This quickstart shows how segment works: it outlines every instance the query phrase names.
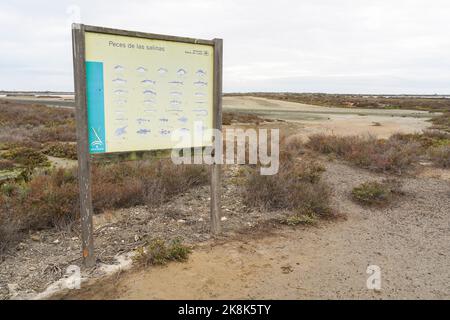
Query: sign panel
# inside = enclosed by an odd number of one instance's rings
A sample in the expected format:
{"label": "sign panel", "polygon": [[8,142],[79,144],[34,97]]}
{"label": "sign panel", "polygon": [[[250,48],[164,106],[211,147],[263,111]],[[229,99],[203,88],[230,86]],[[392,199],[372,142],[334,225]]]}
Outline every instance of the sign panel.
{"label": "sign panel", "polygon": [[[214,46],[210,45],[101,33],[85,31],[85,40],[86,91],[89,146],[90,153],[126,152],[131,151],[166,149],[177,147],[197,147],[211,145],[211,138],[207,132],[213,128],[214,107],[213,85],[214,75]],[[193,138],[184,141],[180,146],[180,140],[174,140],[171,135],[176,132]]]}

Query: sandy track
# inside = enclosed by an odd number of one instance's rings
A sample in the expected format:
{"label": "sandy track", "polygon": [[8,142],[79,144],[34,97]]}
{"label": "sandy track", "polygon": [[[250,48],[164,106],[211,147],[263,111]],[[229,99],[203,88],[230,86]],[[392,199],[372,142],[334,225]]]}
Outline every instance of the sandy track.
{"label": "sandy track", "polygon": [[[389,298],[402,299],[407,298],[450,299],[450,256],[448,244],[450,240],[450,182],[429,178],[402,178],[406,196],[392,207],[379,210],[365,209],[349,201],[349,193],[352,187],[368,179],[380,179],[377,175],[340,164],[332,163],[327,165],[325,177],[335,190],[333,201],[339,211],[347,215],[347,221],[322,222],[319,227],[297,228],[282,227],[272,235],[255,239],[250,237],[216,246],[197,249],[187,263],[174,263],[164,267],[158,267],[136,272],[125,273],[121,277],[98,284],[66,298],[157,299],[237,299],[241,298],[270,299],[363,298],[384,299]],[[366,267],[374,264],[380,266],[382,274],[382,289],[378,292],[366,289]]]}

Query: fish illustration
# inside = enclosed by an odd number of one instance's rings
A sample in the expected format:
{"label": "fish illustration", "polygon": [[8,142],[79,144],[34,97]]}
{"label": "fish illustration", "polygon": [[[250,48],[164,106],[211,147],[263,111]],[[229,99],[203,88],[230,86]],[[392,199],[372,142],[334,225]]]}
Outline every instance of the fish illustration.
{"label": "fish illustration", "polygon": [[145,95],[151,95],[155,96],[157,95],[155,91],[148,89],[146,90],[144,90],[143,93]]}
{"label": "fish illustration", "polygon": [[122,118],[116,118],[115,121],[121,122],[128,121],[128,118],[120,117]]}
{"label": "fish illustration", "polygon": [[155,112],[158,110],[151,108],[146,108],[148,109],[144,109],[144,112]]}
{"label": "fish illustration", "polygon": [[202,70],[203,69],[199,69],[196,71],[196,75],[200,76],[202,77],[206,75],[206,71]]}
{"label": "fish illustration", "polygon": [[181,68],[179,70],[178,68],[177,75],[179,76],[183,76],[187,74],[187,71],[185,69]]}
{"label": "fish illustration", "polygon": [[165,68],[162,67],[158,69],[157,72],[161,75],[163,75],[167,73],[169,71]]}
{"label": "fish illustration", "polygon": [[118,99],[113,102],[117,105],[123,105],[127,103],[127,100],[125,99]]}
{"label": "fish illustration", "polygon": [[146,129],[142,128],[140,129],[135,133],[139,134],[144,135],[152,132],[151,131],[150,129]]}
{"label": "fish illustration", "polygon": [[180,128],[179,131],[182,132],[189,132],[190,130],[190,129],[183,127],[184,128]]}
{"label": "fish illustration", "polygon": [[193,110],[197,115],[202,116],[206,116],[208,115],[208,111],[204,109],[195,109]]}
{"label": "fish illustration", "polygon": [[147,72],[147,69],[144,67],[141,66],[136,69],[136,71],[140,72],[138,73],[143,73]]}
{"label": "fish illustration", "polygon": [[144,118],[137,118],[136,120],[139,125],[143,125],[141,124],[146,123],[150,122],[150,119]]}
{"label": "fish illustration", "polygon": [[171,100],[170,103],[172,106],[176,106],[181,104],[181,101],[177,100]]}
{"label": "fish illustration", "polygon": [[145,79],[140,82],[146,85],[153,84],[153,85],[156,84],[156,81],[148,79]]}
{"label": "fish illustration", "polygon": [[151,99],[147,99],[142,102],[146,105],[153,105],[155,102],[155,100]]}
{"label": "fish illustration", "polygon": [[122,89],[118,89],[113,92],[117,95],[123,95],[127,93],[127,91]]}
{"label": "fish illustration", "polygon": [[201,92],[197,92],[193,95],[196,97],[204,97],[205,95],[205,93]]}
{"label": "fish illustration", "polygon": [[128,126],[122,126],[124,127],[120,127],[115,130],[115,135],[117,136],[121,136],[126,134],[126,132],[127,134],[126,129]]}
{"label": "fish illustration", "polygon": [[125,84],[127,81],[124,79],[120,78],[116,78],[112,80],[113,83],[118,84]]}
{"label": "fish illustration", "polygon": [[188,120],[189,119],[185,116],[183,116],[177,119],[177,120],[182,123],[186,123]]}
{"label": "fish illustration", "polygon": [[196,101],[196,104],[204,104],[207,102],[205,101]]}
{"label": "fish illustration", "polygon": [[176,91],[172,91],[171,90],[170,95],[175,96],[181,96],[182,94],[182,92]]}
{"label": "fish illustration", "polygon": [[180,86],[184,84],[183,81],[170,81],[169,84],[174,85]]}
{"label": "fish illustration", "polygon": [[113,71],[119,72],[123,72],[125,70],[124,66],[120,65],[115,65],[113,69],[115,70]]}
{"label": "fish illustration", "polygon": [[198,81],[194,82],[194,85],[198,87],[203,87],[207,85],[207,82],[203,81]]}
{"label": "fish illustration", "polygon": [[161,133],[159,134],[163,136],[171,134],[171,130],[163,129],[162,129],[158,132]]}

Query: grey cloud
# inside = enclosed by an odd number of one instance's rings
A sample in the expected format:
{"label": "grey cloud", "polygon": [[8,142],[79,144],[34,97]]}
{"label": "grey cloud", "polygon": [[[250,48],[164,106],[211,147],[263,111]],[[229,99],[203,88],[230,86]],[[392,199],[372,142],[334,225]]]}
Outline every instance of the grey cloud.
{"label": "grey cloud", "polygon": [[0,3],[0,29],[9,31],[1,34],[0,66],[1,70],[0,89],[59,90],[72,90],[73,86],[69,21],[73,18],[67,8],[80,8],[82,23],[151,32],[203,38],[224,38],[224,90],[229,91],[285,91],[423,93],[449,93],[450,73],[450,24],[448,20],[450,5],[449,1],[401,0],[370,0],[248,1],[237,0],[219,1],[204,0],[128,1],[43,1],[8,1]]}

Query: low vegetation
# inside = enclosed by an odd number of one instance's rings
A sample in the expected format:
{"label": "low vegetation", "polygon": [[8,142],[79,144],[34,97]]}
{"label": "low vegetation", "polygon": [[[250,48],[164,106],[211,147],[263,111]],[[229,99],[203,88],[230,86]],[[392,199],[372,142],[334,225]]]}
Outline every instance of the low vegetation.
{"label": "low vegetation", "polygon": [[381,182],[375,181],[366,182],[352,189],[352,199],[357,202],[363,205],[372,206],[384,206],[390,204],[398,195],[402,194],[400,189],[400,185],[398,181],[389,179]]}
{"label": "low vegetation", "polygon": [[74,108],[58,108],[39,105],[20,104],[10,101],[0,100],[0,145],[10,148],[20,146],[32,147],[36,149],[41,147],[41,143],[61,141],[63,142],[72,141],[76,141],[75,118]]}
{"label": "low vegetation", "polygon": [[240,95],[253,96],[279,100],[324,106],[343,107],[366,108],[398,109],[422,110],[439,112],[450,111],[450,102],[448,98],[436,97],[390,96],[382,96],[338,94],[312,93],[291,93],[287,92],[283,93],[257,92],[252,93],[238,94],[227,94],[232,96]]}
{"label": "low vegetation", "polygon": [[243,187],[244,191],[243,195],[245,204],[251,207],[272,210],[286,209],[291,211],[305,221],[312,218],[327,216],[331,214],[330,201],[330,190],[324,181],[322,181],[321,176],[325,169],[322,165],[314,161],[297,159],[297,148],[291,147],[287,144],[280,153],[280,167],[278,173],[274,175],[260,175],[259,169],[255,167],[250,168],[247,172],[247,176]]}
{"label": "low vegetation", "polygon": [[448,151],[446,151],[450,145],[449,135],[446,133],[434,131],[426,131],[422,134],[396,134],[387,139],[378,139],[372,136],[342,136],[319,134],[310,136],[306,146],[315,151],[342,159],[360,167],[379,172],[388,172],[400,174],[413,167],[417,160],[429,157],[436,165],[445,167],[448,163],[446,156]]}
{"label": "low vegetation", "polygon": [[50,164],[46,156],[40,152],[28,147],[16,147],[4,152],[1,154],[2,158],[9,160],[24,167],[31,168],[42,166],[49,166]]}
{"label": "low vegetation", "polygon": [[447,146],[443,146],[433,147],[428,150],[428,155],[431,160],[437,165],[440,167],[445,168],[450,168],[450,145],[445,145]]}
{"label": "low vegetation", "polygon": [[254,114],[243,113],[239,112],[223,112],[222,117],[222,124],[225,125],[230,125],[234,123],[238,123],[255,124],[257,125],[263,122],[270,122],[274,120],[266,119],[262,118]]}
{"label": "low vegetation", "polygon": [[59,158],[62,158],[76,160],[77,158],[77,148],[76,144],[72,143],[54,142],[50,143],[45,146],[42,152],[47,155]]}
{"label": "low vegetation", "polygon": [[405,96],[383,96],[359,95],[337,94],[311,93],[285,93],[253,92],[255,93],[235,94],[227,94],[231,96],[248,95],[252,96],[314,105],[332,107],[357,108],[395,109],[416,110],[443,113],[432,118],[433,128],[445,131],[450,132],[450,99],[436,96],[421,97]]}
{"label": "low vegetation", "polygon": [[163,240],[158,239],[154,239],[148,244],[144,246],[138,248],[134,257],[134,263],[139,266],[146,267],[152,265],[164,265],[172,261],[184,262],[188,259],[191,249],[182,243],[180,239],[175,239],[168,243]]}
{"label": "low vegetation", "polygon": [[[79,217],[79,198],[76,168],[70,169],[49,169],[44,173],[34,176],[28,181],[6,182],[1,185],[0,194],[0,225],[5,226],[0,229],[0,239],[6,243],[13,243],[19,234],[28,230],[35,230],[53,227],[63,228],[68,227]],[[122,163],[101,165],[94,165],[92,172],[92,188],[94,212],[98,213],[108,209],[124,208],[143,204],[152,206],[167,201],[172,197],[192,187],[207,183],[208,177],[206,166],[194,165],[177,166],[168,161]],[[3,223],[7,222],[7,226]]]}

